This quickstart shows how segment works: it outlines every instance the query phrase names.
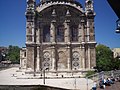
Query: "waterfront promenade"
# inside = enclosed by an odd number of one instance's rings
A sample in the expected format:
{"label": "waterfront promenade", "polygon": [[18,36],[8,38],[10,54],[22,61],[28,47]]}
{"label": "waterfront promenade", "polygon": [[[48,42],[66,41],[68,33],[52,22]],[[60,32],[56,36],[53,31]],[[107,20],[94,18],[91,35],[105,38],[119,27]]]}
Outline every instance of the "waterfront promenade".
{"label": "waterfront promenade", "polygon": [[115,82],[115,84],[112,84],[111,86],[107,86],[105,87],[107,88],[103,89],[98,88],[97,90],[120,90],[120,82]]}
{"label": "waterfront promenade", "polygon": [[[25,74],[25,72],[23,72],[19,71],[19,68],[17,67],[12,67],[14,68],[10,68],[3,70],[0,71],[0,85],[26,85],[32,86],[37,85],[38,88],[38,85],[43,86],[41,87],[45,86],[54,87],[66,89],[73,90],[89,90],[91,89],[93,85],[93,81],[89,79],[88,80],[85,78],[49,78],[45,79],[45,85],[44,83],[44,79],[39,78],[41,77],[40,74],[37,74],[34,78],[33,74]],[[103,90],[120,90],[120,82],[115,82],[115,84],[111,84],[111,86],[105,86],[107,87]],[[100,89],[98,85],[98,87],[97,90],[102,90],[104,89]]]}
{"label": "waterfront promenade", "polygon": [[[86,78],[61,78],[45,79],[45,84],[44,84],[44,80],[39,78],[41,76],[39,75],[34,77],[33,74],[27,74],[27,75],[23,72],[18,72],[19,68],[15,67],[14,68],[10,68],[5,70],[0,71],[0,85],[44,85],[55,87],[63,88],[73,90],[77,89],[78,90],[90,90],[92,88],[93,82],[93,81],[88,79],[87,81]],[[88,82],[89,84],[86,83]],[[28,77],[30,78],[27,78]]]}

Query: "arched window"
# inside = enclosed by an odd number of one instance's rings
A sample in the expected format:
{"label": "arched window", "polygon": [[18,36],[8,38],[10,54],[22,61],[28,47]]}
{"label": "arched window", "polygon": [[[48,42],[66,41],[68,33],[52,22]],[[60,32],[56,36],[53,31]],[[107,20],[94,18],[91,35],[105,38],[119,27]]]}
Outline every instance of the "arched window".
{"label": "arched window", "polygon": [[64,25],[59,25],[57,28],[57,42],[64,42]]}
{"label": "arched window", "polygon": [[90,5],[92,5],[92,1],[88,1],[87,5],[88,3],[88,8],[89,8],[93,7]]}
{"label": "arched window", "polygon": [[72,68],[75,69],[79,68],[80,67],[79,62],[80,62],[79,57],[80,57],[78,52],[73,52],[73,54],[72,59],[73,57],[72,64]]}
{"label": "arched window", "polygon": [[32,34],[32,24],[30,23],[28,23],[27,30],[28,34]]}
{"label": "arched window", "polygon": [[26,57],[26,50],[24,53],[24,57]]}
{"label": "arched window", "polygon": [[76,26],[72,26],[71,29],[71,39],[73,42],[77,42],[78,40],[78,27]]}
{"label": "arched window", "polygon": [[46,25],[43,27],[43,42],[50,42],[50,26]]}
{"label": "arched window", "polygon": [[49,52],[45,52],[43,56],[42,68],[45,69],[47,68],[50,69],[50,53]]}
{"label": "arched window", "polygon": [[67,59],[66,54],[62,51],[61,50],[58,54],[58,70],[68,69],[67,68]]}

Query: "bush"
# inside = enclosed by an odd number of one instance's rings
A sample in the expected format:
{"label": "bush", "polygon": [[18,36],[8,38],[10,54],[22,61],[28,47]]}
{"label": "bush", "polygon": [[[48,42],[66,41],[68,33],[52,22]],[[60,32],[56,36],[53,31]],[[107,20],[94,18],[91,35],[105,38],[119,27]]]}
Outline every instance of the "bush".
{"label": "bush", "polygon": [[88,71],[87,70],[86,77],[87,77],[91,75],[95,74],[95,71],[90,71],[92,70]]}

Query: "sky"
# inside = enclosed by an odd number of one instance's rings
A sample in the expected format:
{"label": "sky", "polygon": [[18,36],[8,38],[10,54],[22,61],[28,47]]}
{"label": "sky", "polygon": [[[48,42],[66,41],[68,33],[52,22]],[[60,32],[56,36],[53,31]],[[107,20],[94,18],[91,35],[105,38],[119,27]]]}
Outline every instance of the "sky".
{"label": "sky", "polygon": [[[26,0],[0,0],[0,46],[6,46],[12,45],[21,47],[25,47],[26,33],[26,19],[25,15],[26,5]],[[94,9],[96,14],[95,21],[95,32],[96,42],[99,44],[103,44],[111,48],[116,48],[120,47],[120,34],[115,33],[116,25],[116,23],[115,23],[118,18],[108,3],[107,0],[94,0]],[[84,6],[85,0],[78,0],[82,5],[83,6]],[[37,4],[39,1],[40,0],[36,0]]]}

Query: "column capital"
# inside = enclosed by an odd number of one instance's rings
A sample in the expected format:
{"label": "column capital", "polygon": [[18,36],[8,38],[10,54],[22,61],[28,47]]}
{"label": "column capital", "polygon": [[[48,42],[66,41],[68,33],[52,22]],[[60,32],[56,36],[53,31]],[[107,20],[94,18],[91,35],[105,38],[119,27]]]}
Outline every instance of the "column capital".
{"label": "column capital", "polygon": [[65,23],[69,24],[70,22],[70,20],[68,19],[64,21],[66,22]]}
{"label": "column capital", "polygon": [[56,20],[52,20],[51,23],[50,29],[51,39],[51,43],[55,43],[55,26]]}
{"label": "column capital", "polygon": [[37,61],[36,70],[39,71],[40,69],[40,47],[37,47]]}
{"label": "column capital", "polygon": [[65,41],[66,43],[70,44],[70,27],[69,23],[70,25],[70,20],[65,20],[64,24],[65,28],[65,37],[64,35]]}
{"label": "column capital", "polygon": [[56,23],[56,20],[52,20],[51,23]]}
{"label": "column capital", "polygon": [[53,9],[52,14],[51,16],[56,17],[56,13],[55,9]]}

